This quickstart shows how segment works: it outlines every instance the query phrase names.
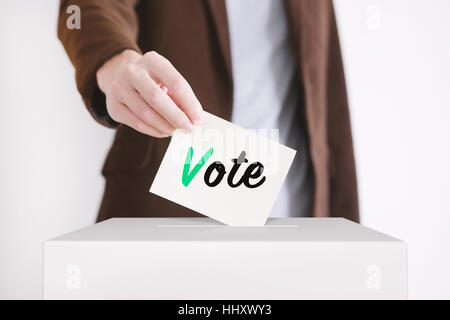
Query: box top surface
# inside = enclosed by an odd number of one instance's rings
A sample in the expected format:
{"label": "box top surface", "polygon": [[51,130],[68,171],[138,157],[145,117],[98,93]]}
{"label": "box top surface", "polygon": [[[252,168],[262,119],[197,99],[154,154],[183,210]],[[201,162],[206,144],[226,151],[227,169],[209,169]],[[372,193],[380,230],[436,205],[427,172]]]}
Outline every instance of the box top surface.
{"label": "box top surface", "polygon": [[169,241],[221,241],[232,242],[239,241],[243,242],[264,241],[307,242],[399,242],[399,240],[342,218],[269,218],[264,227],[230,227],[208,218],[114,218],[47,241],[47,243],[74,242],[146,242]]}

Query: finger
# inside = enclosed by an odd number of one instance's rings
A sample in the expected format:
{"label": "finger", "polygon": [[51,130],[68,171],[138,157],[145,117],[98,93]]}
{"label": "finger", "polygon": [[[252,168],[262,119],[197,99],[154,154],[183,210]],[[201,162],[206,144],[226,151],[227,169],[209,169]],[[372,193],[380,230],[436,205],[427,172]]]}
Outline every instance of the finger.
{"label": "finger", "polygon": [[166,134],[171,135],[175,129],[171,124],[151,107],[144,100],[137,91],[132,88],[130,88],[119,97],[120,101],[124,104],[142,120],[146,124],[153,127],[162,133]]}
{"label": "finger", "polygon": [[132,84],[146,102],[148,104],[174,127],[190,131],[193,129],[193,125],[191,121],[187,116],[155,82],[147,72],[142,72],[132,79]]}
{"label": "finger", "polygon": [[137,116],[125,105],[117,101],[118,106],[115,108],[120,109],[116,112],[117,114],[117,121],[118,121],[144,134],[155,137],[159,138],[168,137],[168,135],[145,123]]}
{"label": "finger", "polygon": [[166,86],[168,90],[168,93],[173,100],[187,115],[193,123],[204,123],[204,118],[203,109],[201,105],[187,81],[184,78],[168,60],[155,52],[151,52],[145,55],[147,58],[143,60],[146,61],[150,76],[158,82],[160,82]]}

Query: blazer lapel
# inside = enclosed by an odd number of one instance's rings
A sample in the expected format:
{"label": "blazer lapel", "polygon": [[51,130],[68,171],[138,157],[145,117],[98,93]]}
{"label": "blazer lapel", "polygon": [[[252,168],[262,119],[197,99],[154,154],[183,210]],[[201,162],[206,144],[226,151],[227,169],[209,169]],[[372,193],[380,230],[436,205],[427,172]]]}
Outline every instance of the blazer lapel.
{"label": "blazer lapel", "polygon": [[225,0],[206,0],[207,5],[208,4],[217,34],[220,47],[225,64],[230,80],[232,80],[231,54],[228,26],[228,21]]}
{"label": "blazer lapel", "polygon": [[305,98],[305,106],[308,125],[310,130],[314,130],[317,126],[314,109],[318,107],[319,97],[321,95],[319,83],[322,79],[318,78],[324,71],[321,67],[326,66],[326,59],[327,48],[323,46],[324,39],[323,38],[327,36],[323,26],[327,22],[323,22],[324,16],[326,1],[294,0],[285,0],[286,10],[289,23],[290,35],[293,47],[294,54],[301,73]]}

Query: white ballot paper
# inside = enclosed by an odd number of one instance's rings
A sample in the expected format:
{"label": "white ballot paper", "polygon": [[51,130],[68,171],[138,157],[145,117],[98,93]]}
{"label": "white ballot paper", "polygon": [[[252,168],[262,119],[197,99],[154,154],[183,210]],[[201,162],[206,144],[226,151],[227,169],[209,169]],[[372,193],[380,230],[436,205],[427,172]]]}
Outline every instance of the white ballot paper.
{"label": "white ballot paper", "polygon": [[282,186],[295,155],[296,151],[278,143],[278,130],[271,130],[268,135],[271,139],[257,134],[256,130],[247,130],[206,112],[206,120],[204,125],[195,127],[190,134],[177,130],[173,136],[151,187],[150,192],[231,226],[263,226],[267,219]]}

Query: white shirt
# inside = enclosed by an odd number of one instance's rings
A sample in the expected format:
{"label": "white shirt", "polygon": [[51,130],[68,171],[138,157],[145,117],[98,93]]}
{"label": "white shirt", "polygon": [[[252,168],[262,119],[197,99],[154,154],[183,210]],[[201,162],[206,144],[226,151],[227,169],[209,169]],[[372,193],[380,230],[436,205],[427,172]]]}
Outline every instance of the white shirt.
{"label": "white shirt", "polygon": [[300,90],[296,76],[297,68],[290,45],[284,2],[280,0],[226,0],[230,39],[234,90],[232,116],[232,122],[249,129],[266,129],[270,136],[271,129],[279,129],[279,142],[297,150],[296,156],[281,191],[271,212],[272,217],[282,217],[311,216],[311,176],[309,168],[309,156],[304,132],[299,119]]}

